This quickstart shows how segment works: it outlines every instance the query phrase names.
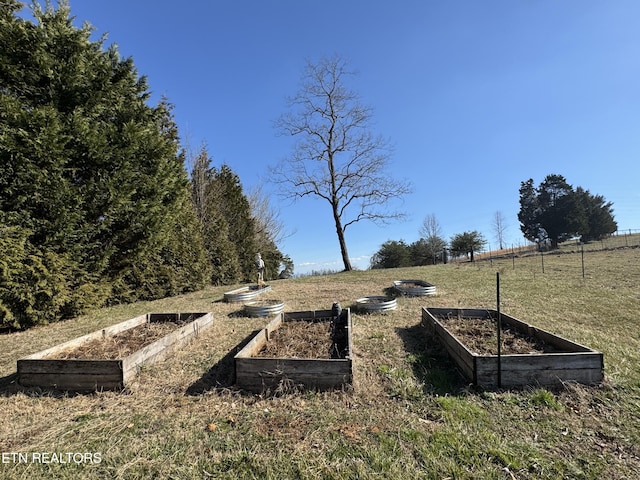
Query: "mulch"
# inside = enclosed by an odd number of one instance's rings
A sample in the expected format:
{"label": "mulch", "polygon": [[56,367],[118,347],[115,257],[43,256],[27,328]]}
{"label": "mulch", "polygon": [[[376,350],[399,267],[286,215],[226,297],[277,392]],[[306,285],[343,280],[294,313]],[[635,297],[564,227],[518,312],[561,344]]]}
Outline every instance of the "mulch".
{"label": "mulch", "polygon": [[330,337],[331,322],[326,321],[316,322],[301,320],[295,321],[286,321],[281,324],[279,328],[271,332],[269,340],[260,352],[255,356],[262,357],[291,358],[330,358],[330,353],[333,343]]}
{"label": "mulch", "polygon": [[[458,317],[454,316],[448,317],[443,316],[438,319],[446,328],[452,334],[471,351],[481,355],[497,355],[497,330],[496,321],[486,318]],[[524,334],[508,326],[503,325],[501,332],[501,354],[532,354],[553,353],[559,351],[552,346],[535,337]]]}
{"label": "mulch", "polygon": [[115,335],[92,340],[70,349],[59,352],[49,357],[53,359],[89,359],[112,360],[124,358],[167,335],[175,330],[179,324],[169,321],[161,322],[146,323],[119,333]]}

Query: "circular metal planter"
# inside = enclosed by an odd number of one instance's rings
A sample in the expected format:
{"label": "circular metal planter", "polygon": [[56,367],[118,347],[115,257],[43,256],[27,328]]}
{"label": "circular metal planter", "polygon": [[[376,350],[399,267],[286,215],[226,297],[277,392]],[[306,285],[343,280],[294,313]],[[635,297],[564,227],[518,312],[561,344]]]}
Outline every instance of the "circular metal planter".
{"label": "circular metal planter", "polygon": [[243,287],[224,293],[224,301],[231,303],[240,303],[252,300],[258,296],[263,293],[271,290],[271,286],[266,285],[261,288],[259,288],[257,284]]}
{"label": "circular metal planter", "polygon": [[383,313],[389,311],[397,309],[397,303],[395,298],[382,296],[371,296],[357,299],[356,302],[357,308],[364,311],[369,312]]}
{"label": "circular metal planter", "polygon": [[244,305],[244,309],[248,316],[269,316],[276,315],[284,311],[284,302],[280,300],[265,300],[263,301],[259,301],[249,302]]}
{"label": "circular metal planter", "polygon": [[411,296],[428,296],[436,294],[436,287],[430,283],[420,280],[398,280],[393,282],[394,288],[399,292],[404,295]]}

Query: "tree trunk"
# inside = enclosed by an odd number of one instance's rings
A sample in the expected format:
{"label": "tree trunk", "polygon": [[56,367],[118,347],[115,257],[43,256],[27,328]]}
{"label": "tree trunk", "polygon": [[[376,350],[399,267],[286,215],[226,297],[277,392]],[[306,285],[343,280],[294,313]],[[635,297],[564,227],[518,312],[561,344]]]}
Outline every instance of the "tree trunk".
{"label": "tree trunk", "polygon": [[336,229],[337,234],[340,246],[342,258],[344,266],[344,271],[352,271],[353,269],[349,257],[343,228],[342,227],[337,205],[333,205],[333,213]]}

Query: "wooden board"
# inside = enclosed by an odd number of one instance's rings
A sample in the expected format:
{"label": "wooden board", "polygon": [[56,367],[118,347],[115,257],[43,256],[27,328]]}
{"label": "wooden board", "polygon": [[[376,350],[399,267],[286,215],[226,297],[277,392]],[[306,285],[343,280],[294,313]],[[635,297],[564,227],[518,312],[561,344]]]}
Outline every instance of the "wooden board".
{"label": "wooden board", "polygon": [[[77,338],[17,360],[17,379],[19,384],[26,387],[37,387],[62,390],[77,391],[116,390],[124,388],[138,372],[142,364],[151,364],[164,358],[171,352],[187,343],[201,332],[213,324],[213,313],[148,313],[92,333]],[[174,331],[124,358],[111,360],[93,359],[63,359],[49,358],[59,352],[78,347],[89,341],[115,335],[148,322],[165,322],[167,321],[182,323]]]}
{"label": "wooden board", "polygon": [[487,318],[497,318],[497,312],[492,310],[444,308],[422,308],[422,322],[429,335],[438,339],[464,375],[476,385],[486,387],[497,387],[499,382],[502,387],[530,385],[555,385],[570,381],[587,384],[598,384],[604,380],[604,365],[603,354],[502,313],[501,318],[502,324],[516,329],[523,333],[539,339],[557,348],[561,353],[496,355],[480,355],[472,352],[447,330],[437,317],[453,315],[464,317]]}
{"label": "wooden board", "polygon": [[262,392],[268,389],[274,389],[284,385],[322,390],[342,387],[352,383],[352,342],[350,309],[345,309],[342,313],[341,321],[344,325],[346,341],[346,354],[344,358],[336,359],[281,358],[256,357],[258,353],[269,341],[270,335],[281,326],[283,322],[304,320],[313,321],[331,321],[331,310],[325,310],[281,313],[277,315],[259,332],[252,339],[235,357],[236,385],[240,388],[254,392]]}

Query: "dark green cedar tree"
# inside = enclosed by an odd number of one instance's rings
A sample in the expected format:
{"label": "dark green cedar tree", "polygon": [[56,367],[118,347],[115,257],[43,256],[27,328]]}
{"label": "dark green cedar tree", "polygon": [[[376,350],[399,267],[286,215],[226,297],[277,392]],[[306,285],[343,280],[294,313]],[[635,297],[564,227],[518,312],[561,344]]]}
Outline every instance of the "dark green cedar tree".
{"label": "dark green cedar tree", "polygon": [[[104,49],[104,39],[91,41],[92,27],[75,28],[67,2],[60,2],[58,7],[32,5],[33,21],[18,17],[19,3],[7,0],[0,7],[0,227],[5,245],[12,245],[8,266],[27,259],[34,261],[27,273],[4,268],[0,285],[0,322],[22,327],[54,320],[106,303],[158,297],[202,287],[208,279],[204,250],[188,191],[188,180],[179,148],[177,130],[167,100],[152,107],[146,78],[138,75],[131,58],[122,59],[114,45]],[[21,301],[16,300],[17,285],[25,291]]]}

